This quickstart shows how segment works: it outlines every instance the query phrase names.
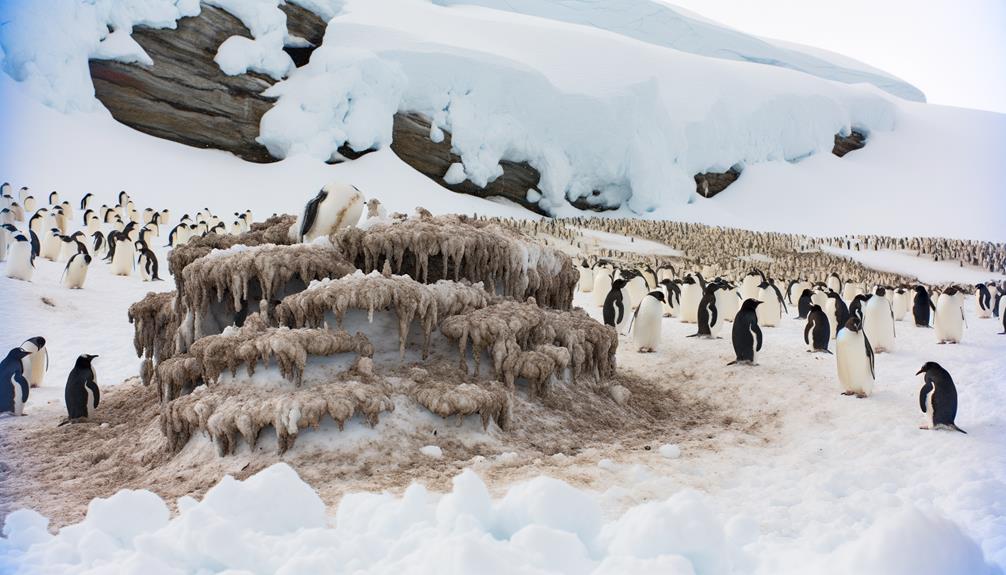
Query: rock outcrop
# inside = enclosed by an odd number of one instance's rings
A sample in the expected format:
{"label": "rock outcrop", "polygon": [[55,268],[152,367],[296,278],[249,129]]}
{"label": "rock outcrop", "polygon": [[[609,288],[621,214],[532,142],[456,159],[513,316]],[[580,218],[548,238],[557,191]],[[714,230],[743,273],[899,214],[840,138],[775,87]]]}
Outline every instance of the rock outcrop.
{"label": "rock outcrop", "polygon": [[710,198],[721,192],[740,177],[740,171],[734,168],[732,168],[725,172],[708,172],[697,174],[693,177],[696,183],[696,191],[701,197]]}
{"label": "rock outcrop", "polygon": [[845,136],[838,134],[835,135],[834,145],[832,153],[838,157],[842,157],[848,153],[863,148],[866,144],[866,135],[853,129],[850,134]]}

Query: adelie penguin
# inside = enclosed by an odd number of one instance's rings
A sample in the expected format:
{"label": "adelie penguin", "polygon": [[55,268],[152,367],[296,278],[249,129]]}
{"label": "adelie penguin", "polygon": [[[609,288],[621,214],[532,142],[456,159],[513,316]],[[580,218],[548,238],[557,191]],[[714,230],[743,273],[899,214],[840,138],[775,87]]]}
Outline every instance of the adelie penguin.
{"label": "adelie penguin", "polygon": [[876,353],[890,352],[894,350],[896,336],[894,315],[891,304],[886,297],[887,291],[882,287],[878,287],[875,295],[867,300],[863,310],[863,325],[865,333],[870,340]]}
{"label": "adelie penguin", "polygon": [[763,342],[763,335],[758,323],[756,309],[762,302],[752,299],[747,299],[742,304],[740,309],[735,317],[732,328],[732,343],[736,359],[727,365],[741,364],[757,365],[757,354],[761,351]]}
{"label": "adelie penguin", "polygon": [[655,351],[661,342],[661,326],[665,296],[664,292],[657,290],[648,293],[637,306],[631,326],[634,343],[640,353],[647,353]]}
{"label": "adelie penguin", "polygon": [[830,322],[827,315],[821,307],[815,304],[811,306],[804,332],[804,339],[806,344],[810,347],[809,352],[814,352],[831,353],[828,348],[831,337],[831,329]]}
{"label": "adelie penguin", "polygon": [[70,257],[64,269],[62,280],[64,287],[71,289],[82,289],[86,279],[89,267],[92,261],[92,257],[86,253],[78,253]]}
{"label": "adelie penguin", "polygon": [[925,363],[915,375],[924,374],[925,385],[920,389],[919,400],[920,408],[927,418],[927,424],[920,429],[949,429],[965,433],[965,431],[956,426],[955,421],[957,410],[957,391],[951,375],[941,366],[937,363],[929,361]]}
{"label": "adelie penguin", "polygon": [[136,242],[135,247],[138,253],[137,262],[137,266],[141,273],[142,281],[162,281],[158,274],[158,261],[156,256],[152,250],[143,242]]}
{"label": "adelie penguin", "polygon": [[854,395],[860,398],[868,397],[872,392],[875,379],[875,361],[872,347],[862,328],[862,321],[857,315],[851,315],[844,329],[839,332],[836,343],[836,360],[839,381],[843,390],[842,395]]}
{"label": "adelie penguin", "polygon": [[613,284],[612,276],[605,268],[596,268],[593,273],[594,281],[592,293],[592,298],[595,305],[603,308],[605,300]]}
{"label": "adelie penguin", "polygon": [[0,365],[0,414],[9,413],[18,416],[24,415],[24,406],[28,399],[30,386],[23,372],[23,359],[30,353],[20,347],[11,349]]}
{"label": "adelie penguin", "polygon": [[32,278],[35,268],[31,242],[23,235],[19,234],[14,237],[14,241],[11,247],[6,270],[7,277],[23,281],[30,282]]}
{"label": "adelie penguin", "polygon": [[723,319],[718,309],[717,292],[720,289],[721,285],[715,282],[710,282],[706,287],[698,308],[697,316],[698,332],[688,337],[713,338],[719,337],[719,333],[722,329],[723,323]]}
{"label": "adelie penguin", "polygon": [[942,293],[937,300],[934,322],[934,330],[937,340],[941,344],[949,343],[956,344],[961,341],[965,324],[964,305],[963,301],[964,295],[957,287],[951,286]]}
{"label": "adelie penguin", "polygon": [[977,318],[984,319],[991,317],[993,312],[993,304],[991,292],[989,291],[988,286],[983,283],[979,283],[975,285],[976,290],[975,294],[976,300],[976,304],[975,309]]}
{"label": "adelie penguin", "polygon": [[45,373],[47,372],[49,361],[45,338],[41,336],[36,336],[26,340],[20,347],[28,353],[23,360],[23,372],[31,387],[40,387],[44,381]]}
{"label": "adelie penguin", "polygon": [[319,237],[327,236],[342,228],[356,225],[359,221],[364,209],[365,199],[363,195],[355,186],[339,183],[332,183],[323,187],[314,198],[307,202],[297,224],[297,240],[303,243],[308,243]]}
{"label": "adelie penguin", "polygon": [[759,285],[758,297],[756,298],[763,303],[757,309],[757,315],[759,320],[759,324],[764,327],[777,327],[783,313],[788,314],[788,309],[782,295],[777,286],[773,283],[766,281]]}
{"label": "adelie penguin", "polygon": [[688,274],[683,278],[680,290],[680,309],[679,318],[682,323],[696,323],[697,321],[699,304],[703,295],[703,289],[697,282],[694,276]]}
{"label": "adelie penguin", "polygon": [[811,289],[804,289],[798,299],[798,314],[797,319],[806,319],[812,304],[813,293]]}
{"label": "adelie penguin", "polygon": [[828,295],[828,300],[825,307],[825,311],[830,321],[831,333],[831,339],[837,338],[837,332],[843,328],[849,317],[849,310],[845,303],[837,292],[831,291]]}
{"label": "adelie penguin", "polygon": [[100,400],[100,391],[97,384],[96,375],[92,363],[97,355],[82,354],[78,357],[75,364],[68,377],[65,389],[65,400],[68,416],[68,420],[59,425],[90,417],[98,407]]}
{"label": "adelie penguin", "polygon": [[619,333],[623,333],[623,326],[627,324],[629,320],[629,315],[626,311],[626,301],[628,298],[626,287],[627,283],[625,279],[619,278],[614,281],[605,299],[602,312],[604,324],[616,327]]}
{"label": "adelie penguin", "polygon": [[926,288],[921,285],[917,285],[914,289],[914,295],[912,299],[912,311],[914,322],[917,327],[930,327],[931,312],[935,311],[935,307]]}

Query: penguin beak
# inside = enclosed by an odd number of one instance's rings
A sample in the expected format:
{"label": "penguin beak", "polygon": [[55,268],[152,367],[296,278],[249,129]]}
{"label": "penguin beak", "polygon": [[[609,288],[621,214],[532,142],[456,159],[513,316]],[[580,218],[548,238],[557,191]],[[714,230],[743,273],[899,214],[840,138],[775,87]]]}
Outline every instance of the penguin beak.
{"label": "penguin beak", "polygon": [[918,375],[921,374],[925,372],[925,370],[924,368],[920,368],[920,370],[914,375]]}

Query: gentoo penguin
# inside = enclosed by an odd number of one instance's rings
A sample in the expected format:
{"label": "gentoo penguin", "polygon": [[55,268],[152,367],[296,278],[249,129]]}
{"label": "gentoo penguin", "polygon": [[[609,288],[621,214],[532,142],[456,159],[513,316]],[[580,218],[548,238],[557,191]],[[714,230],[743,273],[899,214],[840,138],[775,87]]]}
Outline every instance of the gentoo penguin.
{"label": "gentoo penguin", "polygon": [[806,319],[811,307],[813,293],[811,289],[807,288],[802,291],[798,301],[798,314],[797,319]]}
{"label": "gentoo penguin", "polygon": [[811,348],[807,351],[815,352],[832,353],[827,349],[831,338],[831,329],[830,322],[827,315],[821,307],[815,304],[811,306],[804,332],[804,337],[805,343]]}
{"label": "gentoo penguin", "polygon": [[983,283],[979,283],[975,285],[976,291],[975,290],[976,304],[975,309],[977,318],[982,319],[988,318],[992,316],[993,303],[991,294],[987,286]]}
{"label": "gentoo penguin", "polygon": [[40,387],[44,380],[45,374],[48,369],[48,352],[45,338],[41,336],[36,336],[25,341],[20,347],[28,353],[23,360],[23,374],[29,383],[30,387]]}
{"label": "gentoo penguin", "polygon": [[789,313],[782,295],[775,283],[763,282],[759,287],[758,295],[757,299],[762,302],[756,309],[760,327],[774,327],[778,325],[783,312]]}
{"label": "gentoo penguin", "polygon": [[62,280],[64,287],[71,289],[82,289],[87,276],[88,270],[93,258],[87,253],[78,253],[70,257],[65,267]]}
{"label": "gentoo penguin", "polygon": [[742,364],[757,365],[757,353],[761,350],[763,342],[763,335],[758,323],[756,309],[762,302],[752,299],[747,299],[742,304],[740,309],[735,317],[732,328],[732,344],[737,358],[727,365]]}
{"label": "gentoo penguin", "polygon": [[297,224],[299,242],[310,242],[319,237],[327,236],[336,231],[345,227],[357,225],[363,212],[365,201],[363,194],[354,186],[340,183],[332,183],[325,186],[306,204]]}
{"label": "gentoo penguin", "polygon": [[158,261],[154,252],[143,242],[136,242],[135,247],[138,253],[137,264],[143,281],[162,281],[158,274]]}
{"label": "gentoo penguin", "polygon": [[869,340],[862,329],[862,321],[857,315],[852,315],[847,322],[845,327],[838,334],[836,340],[836,354],[838,377],[843,390],[843,395],[855,395],[861,398],[869,396],[872,392],[875,379],[875,366],[873,350]]}
{"label": "gentoo penguin", "polygon": [[660,285],[663,290],[665,295],[664,304],[664,313],[665,317],[676,317],[680,310],[680,303],[681,291],[679,285],[673,280],[668,278],[660,280]]}
{"label": "gentoo penguin", "polygon": [[907,314],[909,307],[910,307],[909,302],[911,294],[903,285],[894,290],[892,304],[892,309],[895,321],[902,321]]}
{"label": "gentoo penguin", "polygon": [[925,287],[921,285],[917,285],[914,289],[914,295],[912,301],[912,312],[916,327],[930,327],[931,312],[935,310],[935,306],[931,300],[929,293]]}
{"label": "gentoo penguin", "polygon": [[98,407],[100,400],[100,394],[92,361],[99,356],[95,355],[83,354],[78,357],[75,364],[68,377],[65,389],[65,400],[69,422],[91,416]]}
{"label": "gentoo penguin", "polygon": [[615,326],[619,333],[623,332],[623,325],[627,324],[630,316],[626,311],[626,300],[629,300],[626,288],[627,283],[625,279],[619,278],[614,281],[605,299],[602,315],[605,325]]}
{"label": "gentoo penguin", "polygon": [[838,331],[843,328],[849,317],[849,309],[836,291],[831,291],[828,295],[828,301],[825,307],[825,311],[830,321],[831,339],[835,339]]}
{"label": "gentoo penguin", "polygon": [[19,234],[14,237],[14,241],[10,248],[10,254],[6,272],[7,277],[30,282],[32,278],[34,271],[33,255],[31,242],[23,235]]}
{"label": "gentoo penguin", "polygon": [[584,259],[578,269],[579,271],[579,278],[578,287],[580,292],[585,293],[589,293],[593,291],[594,278],[593,277],[593,271]]}
{"label": "gentoo penguin", "polygon": [[924,374],[925,385],[920,390],[919,401],[921,410],[926,414],[928,425],[920,428],[924,429],[931,429],[946,428],[964,433],[965,431],[956,426],[955,421],[957,410],[957,391],[951,375],[941,366],[937,363],[929,361],[925,363],[915,375]]}
{"label": "gentoo penguin", "polygon": [[880,353],[893,351],[896,337],[894,319],[891,303],[885,298],[886,292],[884,287],[879,287],[876,294],[867,300],[863,309],[863,328],[866,335],[870,340],[876,353]]}
{"label": "gentoo penguin", "polygon": [[703,288],[696,280],[694,276],[688,274],[683,278],[681,286],[680,307],[679,320],[684,323],[696,323],[698,319],[698,312],[699,304],[703,296]]}
{"label": "gentoo penguin", "polygon": [[23,411],[24,405],[28,399],[30,386],[23,372],[23,359],[30,353],[20,348],[11,349],[0,365],[0,413],[11,413],[17,416],[25,415]]}
{"label": "gentoo penguin", "polygon": [[717,293],[722,285],[715,281],[707,284],[702,298],[698,307],[697,316],[698,332],[688,337],[714,338],[718,338],[723,325],[723,320],[718,308]]}
{"label": "gentoo penguin", "polygon": [[939,343],[958,343],[962,340],[965,319],[964,315],[963,302],[964,293],[955,286],[951,286],[942,293],[937,300],[934,324],[936,336]]}
{"label": "gentoo penguin", "polygon": [[632,324],[632,334],[634,343],[640,353],[647,353],[655,351],[659,346],[661,339],[661,325],[663,314],[663,306],[665,299],[664,292],[656,290],[648,293],[636,308]]}
{"label": "gentoo penguin", "polygon": [[597,268],[594,273],[594,283],[592,292],[594,305],[598,307],[603,307],[606,298],[613,284],[612,275],[604,268]]}
{"label": "gentoo penguin", "polygon": [[133,242],[126,236],[122,234],[117,234],[113,244],[110,244],[111,264],[111,274],[121,276],[128,276],[132,274],[135,250]]}

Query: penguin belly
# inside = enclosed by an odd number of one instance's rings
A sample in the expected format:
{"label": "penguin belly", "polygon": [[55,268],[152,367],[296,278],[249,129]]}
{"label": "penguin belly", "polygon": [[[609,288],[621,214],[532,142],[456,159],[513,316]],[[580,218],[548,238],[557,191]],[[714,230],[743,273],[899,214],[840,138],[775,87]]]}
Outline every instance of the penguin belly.
{"label": "penguin belly", "polygon": [[0,229],[0,262],[4,262],[7,261],[8,248],[11,241],[10,234],[6,230]]}
{"label": "penguin belly", "polygon": [[89,266],[84,262],[83,257],[79,257],[70,263],[64,278],[64,286],[69,289],[82,289],[86,279]]}
{"label": "penguin belly", "polygon": [[744,277],[739,291],[743,299],[756,299],[759,293],[761,281],[761,277],[749,275]]}
{"label": "penguin belly", "polygon": [[133,260],[135,253],[135,249],[131,241],[122,241],[116,246],[114,255],[111,264],[111,271],[112,275],[123,276],[131,276]]}
{"label": "penguin belly", "polygon": [[627,304],[626,309],[632,309],[636,302],[641,302],[648,292],[648,287],[645,279],[640,276],[635,276],[626,284],[629,300],[626,300],[632,304]]}
{"label": "penguin belly", "polygon": [[633,342],[639,351],[655,351],[659,346],[661,339],[661,323],[663,314],[662,303],[651,297],[645,297],[641,303],[633,325]]}
{"label": "penguin belly", "polygon": [[589,293],[593,291],[593,273],[591,269],[581,267],[579,270],[579,281],[578,286],[580,291],[584,293]]}
{"label": "penguin belly", "polygon": [[892,306],[895,321],[902,321],[907,314],[909,307],[908,293],[903,293],[895,292],[893,299]]}
{"label": "penguin belly", "polygon": [[702,296],[701,287],[697,284],[682,284],[681,289],[679,318],[682,323],[697,323],[698,307]]}
{"label": "penguin belly", "polygon": [[811,297],[811,303],[819,306],[823,308],[826,304],[828,299],[827,295],[824,291],[818,290],[814,290]]}
{"label": "penguin belly", "polygon": [[987,307],[983,306],[981,291],[976,290],[975,295],[976,299],[975,310],[977,319],[986,319],[992,317],[992,309],[991,302],[994,300],[990,299]]}
{"label": "penguin belly", "polygon": [[15,242],[10,251],[10,256],[6,271],[7,277],[30,282],[32,279],[34,268],[31,264],[31,247],[30,242]]}
{"label": "penguin belly", "polygon": [[147,270],[148,259],[143,255],[138,257],[137,266],[140,272],[141,278],[143,282],[151,281],[151,276]]}
{"label": "penguin belly", "polygon": [[633,307],[631,298],[628,292],[627,287],[623,287],[621,291],[622,295],[622,316],[616,327],[620,334],[626,334],[628,326],[630,325],[633,315]]}
{"label": "penguin belly", "polygon": [[841,291],[841,282],[839,278],[832,276],[830,276],[827,281],[827,287],[831,290],[837,293]]}
{"label": "penguin belly", "polygon": [[593,293],[593,302],[596,307],[603,307],[607,294],[611,290],[612,280],[610,275],[606,272],[603,272],[595,274],[592,295]]}
{"label": "penguin belly", "polygon": [[875,353],[889,352],[894,350],[895,341],[894,326],[890,305],[885,298],[875,296],[869,299],[864,307],[863,330],[873,346]]}
{"label": "penguin belly", "polygon": [[957,295],[941,294],[937,300],[935,316],[933,326],[938,342],[943,343],[959,343],[963,335],[963,315]]}
{"label": "penguin belly", "polygon": [[866,354],[864,337],[862,332],[853,332],[848,329],[843,329],[838,335],[836,343],[837,367],[839,380],[844,392],[866,395],[871,395],[873,387],[873,377],[870,369],[869,358]]}
{"label": "penguin belly", "polygon": [[741,301],[738,296],[738,290],[735,288],[723,291],[722,301],[718,301],[718,308],[722,314],[724,321],[733,322],[734,319],[740,307]]}
{"label": "penguin belly", "polygon": [[58,235],[53,235],[51,233],[45,237],[42,243],[40,256],[51,261],[58,261],[62,248],[63,243],[61,239]]}
{"label": "penguin belly", "polygon": [[829,326],[830,340],[835,340],[838,326],[837,311],[837,306],[833,298],[828,298],[824,309],[829,321]]}
{"label": "penguin belly", "polygon": [[844,288],[842,292],[842,299],[847,302],[851,302],[855,297],[857,295],[863,291],[854,284],[848,283]]}
{"label": "penguin belly", "polygon": [[782,312],[780,304],[773,289],[770,288],[766,289],[760,289],[756,298],[763,303],[755,309],[759,325],[765,327],[773,327],[778,326]]}

